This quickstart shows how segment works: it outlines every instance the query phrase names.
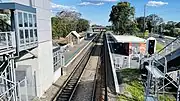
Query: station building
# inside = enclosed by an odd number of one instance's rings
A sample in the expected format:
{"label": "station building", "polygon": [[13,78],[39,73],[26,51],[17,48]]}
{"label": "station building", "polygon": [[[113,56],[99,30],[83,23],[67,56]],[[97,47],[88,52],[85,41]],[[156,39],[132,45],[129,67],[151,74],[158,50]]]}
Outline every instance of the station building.
{"label": "station building", "polygon": [[141,54],[145,54],[146,50],[146,40],[135,36],[123,35],[115,35],[108,33],[110,34],[107,34],[109,41],[110,47],[112,54],[113,59],[114,61],[115,67],[120,69],[121,68],[127,67],[131,67],[131,66],[133,59],[139,59],[139,55]]}
{"label": "station building", "polygon": [[52,42],[51,16],[51,0],[3,0],[0,4],[0,11],[3,15],[4,11],[10,15],[10,24],[9,24],[1,20],[0,31],[0,85],[0,100],[4,100],[19,101],[19,100],[28,101],[32,100],[35,97],[41,97],[46,90],[52,85],[52,83],[56,81],[61,74],[61,68],[57,67],[62,62],[59,62],[59,47],[53,47]]}
{"label": "station building", "polygon": [[82,41],[84,37],[83,37],[75,31],[71,31],[66,37],[66,39],[68,43],[69,44],[73,46],[74,45],[78,44]]}

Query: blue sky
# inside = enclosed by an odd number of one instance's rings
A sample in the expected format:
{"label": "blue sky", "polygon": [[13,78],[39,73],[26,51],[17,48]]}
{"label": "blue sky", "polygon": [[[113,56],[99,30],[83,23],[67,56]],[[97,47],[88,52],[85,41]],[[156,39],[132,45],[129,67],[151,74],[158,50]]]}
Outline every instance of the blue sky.
{"label": "blue sky", "polygon": [[[57,11],[66,10],[76,11],[81,13],[83,18],[87,19],[93,24],[109,25],[111,23],[108,23],[109,16],[111,9],[111,7],[117,3],[118,2],[123,0],[52,0],[52,9],[53,13],[56,13]],[[136,12],[135,13],[135,17],[143,16],[144,6],[146,4],[147,4],[147,8],[146,6],[147,11],[146,14],[148,15],[153,13],[158,15],[161,17],[163,17],[165,22],[169,21],[167,20],[180,21],[180,0],[156,0],[152,1],[148,0],[124,0],[122,1],[127,1],[131,3],[131,5],[135,7]]]}

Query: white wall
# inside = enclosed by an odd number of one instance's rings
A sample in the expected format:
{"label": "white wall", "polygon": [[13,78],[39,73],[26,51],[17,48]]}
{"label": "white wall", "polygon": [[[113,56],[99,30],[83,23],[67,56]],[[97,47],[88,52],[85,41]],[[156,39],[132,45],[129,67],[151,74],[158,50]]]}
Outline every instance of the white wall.
{"label": "white wall", "polygon": [[[53,79],[53,57],[52,46],[51,21],[51,5],[50,0],[32,0],[33,4],[36,9],[37,22],[38,40],[38,48],[37,48],[30,52],[37,55],[38,57],[37,59],[29,60],[22,61],[17,63],[17,65],[24,64],[28,64],[32,66],[33,70],[37,71],[36,72],[36,76],[37,94],[39,97],[52,85]],[[30,6],[29,1],[29,0],[13,0],[17,3],[18,3]],[[20,58],[23,58],[27,57],[31,54],[27,54],[24,56]]]}
{"label": "white wall", "polygon": [[42,96],[43,93],[52,85],[53,79],[53,58],[52,45],[51,22],[51,5],[50,0],[35,0],[35,6],[37,13],[37,19],[38,37],[39,42],[38,51],[38,61],[39,79],[39,85],[36,85],[40,87],[40,89],[38,93],[38,96]]}

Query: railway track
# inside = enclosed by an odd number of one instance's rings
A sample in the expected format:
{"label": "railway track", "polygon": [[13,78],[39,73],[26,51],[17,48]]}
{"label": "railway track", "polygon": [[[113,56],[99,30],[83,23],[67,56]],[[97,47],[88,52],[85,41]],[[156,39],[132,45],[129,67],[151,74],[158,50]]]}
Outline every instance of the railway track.
{"label": "railway track", "polygon": [[70,101],[72,98],[77,87],[79,83],[79,81],[86,65],[89,59],[95,48],[94,48],[96,41],[97,43],[100,36],[99,34],[93,41],[88,48],[89,48],[85,55],[82,58],[79,63],[78,63],[73,71],[63,85],[62,88],[53,100],[54,101]]}

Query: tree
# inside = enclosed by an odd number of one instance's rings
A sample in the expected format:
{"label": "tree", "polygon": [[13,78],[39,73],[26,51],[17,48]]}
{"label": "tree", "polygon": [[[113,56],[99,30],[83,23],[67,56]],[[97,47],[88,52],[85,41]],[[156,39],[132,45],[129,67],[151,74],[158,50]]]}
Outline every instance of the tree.
{"label": "tree", "polygon": [[180,22],[178,22],[175,26],[178,28],[180,28]]}
{"label": "tree", "polygon": [[[135,8],[131,6],[132,5],[128,2],[120,2],[116,5],[113,5],[112,8],[111,12],[109,16],[110,16],[109,20],[112,24],[113,28],[113,31],[117,34],[122,34],[120,35],[127,33],[132,33],[137,29],[131,29],[131,30],[128,28],[132,26],[136,26],[137,25],[133,25],[131,24],[135,24],[133,20],[135,11]],[[134,31],[132,32],[131,32],[132,30]]]}
{"label": "tree", "polygon": [[144,30],[144,17],[138,17],[137,19],[136,17],[137,27],[142,33]]}
{"label": "tree", "polygon": [[69,20],[77,20],[81,17],[81,13],[74,11],[63,11],[59,12],[55,15],[60,18],[65,18]]}
{"label": "tree", "polygon": [[88,29],[90,26],[89,21],[85,19],[82,19],[82,18],[78,20],[77,29],[76,28],[77,32],[80,32],[88,30]]}
{"label": "tree", "polygon": [[81,14],[73,11],[74,12],[70,11],[61,11],[63,12],[58,12],[56,16],[57,17],[52,17],[52,34],[53,38],[58,38],[68,36],[66,35],[70,33],[69,32],[73,31],[77,31],[79,32],[87,30],[89,27],[89,22],[87,20],[80,18]]}
{"label": "tree", "polygon": [[175,27],[176,22],[172,21],[168,21],[165,27],[166,30],[173,30]]}
{"label": "tree", "polygon": [[148,16],[147,15],[146,20],[148,29],[151,34],[152,30],[152,28],[154,32],[158,32],[158,26],[163,22],[163,18],[162,18],[155,14],[152,14]]}

